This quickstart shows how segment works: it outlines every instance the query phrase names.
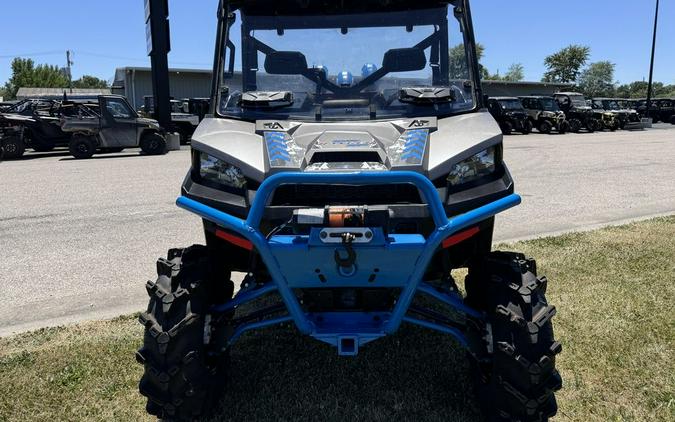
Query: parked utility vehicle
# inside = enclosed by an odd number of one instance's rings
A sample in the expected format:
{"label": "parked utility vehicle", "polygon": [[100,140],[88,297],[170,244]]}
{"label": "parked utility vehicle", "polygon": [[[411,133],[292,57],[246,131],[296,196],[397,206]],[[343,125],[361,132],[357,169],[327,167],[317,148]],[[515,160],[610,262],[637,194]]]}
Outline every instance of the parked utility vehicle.
{"label": "parked utility vehicle", "polygon": [[72,135],[63,131],[60,125],[61,116],[68,111],[64,107],[64,102],[47,99],[26,99],[7,107],[0,115],[0,126],[10,127],[21,126],[23,135],[19,141],[22,144],[18,150],[24,151],[29,148],[37,152],[45,152],[50,151],[57,147],[68,146]]}
{"label": "parked utility vehicle", "polygon": [[603,110],[612,114],[614,117],[614,126],[608,128],[611,129],[642,129],[643,127],[639,115],[636,111],[622,107],[619,100],[608,98],[592,98],[590,100],[594,109],[599,110]]}
{"label": "parked utility vehicle", "polygon": [[529,118],[527,112],[518,98],[514,97],[497,97],[493,98],[489,98],[487,106],[489,111],[498,123],[504,135],[510,135],[514,130],[523,134],[527,134],[531,133],[533,126],[532,122]]}
{"label": "parked utility vehicle", "polygon": [[[206,245],[172,250],[157,263],[158,278],[146,284],[151,303],[140,318],[145,327],[144,344],[136,356],[146,369],[139,384],[150,414],[170,420],[194,420],[214,411],[226,384],[237,389],[238,382],[226,382],[229,351],[245,332],[286,322],[294,324],[298,332],[335,347],[340,356],[354,356],[369,343],[396,332],[403,322],[448,334],[447,346],[467,349],[482,410],[490,420],[544,421],[557,412],[554,393],[562,384],[554,362],[562,347],[554,339],[551,320],[557,311],[545,300],[547,279],[538,275],[535,261],[517,253],[491,251],[495,215],[521,203],[504,160],[501,130],[484,106],[468,0],[372,0],[318,1],[290,0],[224,0],[220,2],[212,115],[202,122],[192,138],[192,164],[176,204],[202,218]],[[469,268],[463,296],[450,272],[457,268]],[[450,63],[450,46],[463,45],[466,62]],[[235,296],[230,274],[232,270],[248,274]],[[443,306],[430,306],[412,300],[420,295]],[[249,400],[275,400],[271,397],[252,396]],[[319,400],[310,393],[299,400]]]}
{"label": "parked utility vehicle", "polygon": [[523,106],[527,111],[530,120],[535,128],[541,133],[548,134],[555,130],[560,134],[564,134],[570,129],[564,113],[560,109],[557,102],[551,96],[528,96],[524,97],[519,97]]}
{"label": "parked utility vehicle", "polygon": [[565,114],[570,127],[571,132],[576,133],[585,128],[588,132],[592,132],[602,130],[603,124],[591,107],[587,103],[583,95],[579,93],[569,92],[554,93],[554,97],[558,103],[559,107]]}
{"label": "parked utility vehicle", "polygon": [[[201,120],[197,114],[188,111],[189,102],[170,99],[171,115],[171,124],[170,131],[174,132],[179,134],[181,144],[188,144],[193,133]],[[154,114],[154,97],[150,96],[144,96],[144,104],[140,111],[142,117],[151,118]]]}
{"label": "parked utility vehicle", "polygon": [[72,139],[69,145],[69,150],[74,157],[80,159],[92,157],[97,150],[103,152],[109,151],[118,152],[126,148],[140,147],[144,153],[154,155],[167,153],[167,145],[164,134],[157,121],[139,117],[129,104],[125,97],[112,95],[98,96],[98,102],[94,104],[86,104],[80,107],[78,111],[62,117],[61,126],[64,132],[72,133]]}

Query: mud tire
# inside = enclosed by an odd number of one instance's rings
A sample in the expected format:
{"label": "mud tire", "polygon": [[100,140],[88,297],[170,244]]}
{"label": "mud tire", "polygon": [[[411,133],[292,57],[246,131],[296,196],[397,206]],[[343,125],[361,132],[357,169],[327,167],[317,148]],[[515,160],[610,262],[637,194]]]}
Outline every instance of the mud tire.
{"label": "mud tire", "polygon": [[227,318],[213,316],[208,313],[214,304],[225,302],[232,297],[233,287],[228,270],[216,268],[205,246],[193,246],[186,249],[169,250],[167,259],[159,259],[157,263],[157,282],[148,282],[146,286],[150,299],[147,312],[142,313],[138,320],[145,326],[144,345],[136,354],[137,361],[144,365],[144,373],[139,384],[140,393],[148,399],[146,408],[147,412],[165,420],[178,421],[190,421],[209,416],[215,411],[225,385],[230,352],[224,346],[229,328]]}
{"label": "mud tire", "polygon": [[555,366],[555,357],[563,348],[554,339],[551,318],[556,314],[555,307],[548,304],[545,295],[548,281],[545,277],[536,277],[536,262],[518,253],[493,252],[471,267],[466,280],[467,304],[486,313],[486,321],[469,320],[467,333],[472,352],[472,363],[476,394],[487,421],[545,422],[557,413],[557,405],[554,393],[562,387],[562,380]]}

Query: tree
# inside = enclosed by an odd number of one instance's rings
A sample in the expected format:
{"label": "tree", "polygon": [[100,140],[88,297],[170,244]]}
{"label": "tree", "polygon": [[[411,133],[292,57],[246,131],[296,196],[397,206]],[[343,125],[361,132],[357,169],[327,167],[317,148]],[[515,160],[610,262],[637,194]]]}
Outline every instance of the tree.
{"label": "tree", "polygon": [[73,88],[90,89],[104,89],[109,87],[108,82],[106,81],[90,75],[84,75],[79,79],[73,82]]}
{"label": "tree", "polygon": [[602,61],[590,64],[587,68],[582,71],[578,79],[578,85],[581,91],[588,97],[609,96],[614,96],[615,91],[614,76],[615,64],[608,61]]}
{"label": "tree", "polygon": [[[450,49],[449,56],[449,69],[450,79],[469,79],[469,73],[467,59],[464,44],[458,44]],[[485,49],[483,45],[479,43],[476,43],[476,52],[479,63],[479,71],[483,79],[489,78],[489,73],[485,67],[480,62],[484,54]]]}
{"label": "tree", "polygon": [[505,81],[510,81],[515,82],[524,80],[524,66],[520,63],[513,63],[509,68],[507,72],[501,79]]}
{"label": "tree", "polygon": [[564,48],[558,52],[545,58],[545,65],[548,70],[544,75],[542,82],[556,82],[567,83],[576,82],[581,69],[586,63],[590,55],[590,47],[578,45],[571,45]]}
{"label": "tree", "polygon": [[[648,89],[648,82],[642,81],[636,81],[631,83],[618,86],[616,90],[616,96],[623,98],[646,98]],[[653,82],[653,97],[675,97],[675,85],[665,85],[661,82]]]}
{"label": "tree", "polygon": [[68,79],[64,73],[56,66],[43,64],[35,66],[35,62],[31,59],[15,58],[12,62],[12,76],[5,85],[6,99],[15,99],[19,88],[24,87],[61,88],[68,86]]}

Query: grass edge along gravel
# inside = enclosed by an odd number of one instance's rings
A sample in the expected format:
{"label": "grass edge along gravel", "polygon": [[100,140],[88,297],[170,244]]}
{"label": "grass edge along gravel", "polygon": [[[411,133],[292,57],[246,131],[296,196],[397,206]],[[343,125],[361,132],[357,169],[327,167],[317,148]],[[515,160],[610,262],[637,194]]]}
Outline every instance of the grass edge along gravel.
{"label": "grass edge along gravel", "polygon": [[[497,249],[521,251],[537,259],[540,273],[550,278],[548,298],[559,310],[554,322],[556,336],[565,347],[557,362],[564,379],[564,388],[558,395],[560,409],[556,421],[675,421],[675,234],[675,217],[665,217],[623,226],[501,245]],[[297,335],[293,327],[284,326],[245,335],[234,348],[231,376],[224,402],[228,404],[217,420],[370,420],[478,421],[480,416],[469,387],[468,368],[463,352],[449,337],[407,325],[395,335],[366,346],[357,358],[338,358],[332,348]],[[136,387],[142,368],[135,363],[134,353],[142,341],[142,328],[133,315],[61,328],[51,328],[0,339],[0,421],[152,420],[144,413],[144,402]]]}

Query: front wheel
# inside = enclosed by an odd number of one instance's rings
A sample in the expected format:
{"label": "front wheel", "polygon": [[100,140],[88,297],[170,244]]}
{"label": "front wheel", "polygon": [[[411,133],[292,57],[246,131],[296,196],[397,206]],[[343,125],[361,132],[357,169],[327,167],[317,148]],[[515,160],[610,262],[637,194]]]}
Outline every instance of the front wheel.
{"label": "front wheel", "polygon": [[167,146],[166,139],[161,135],[157,133],[153,133],[144,135],[140,142],[140,147],[142,151],[146,154],[151,155],[161,155],[167,153]]}
{"label": "front wheel", "polygon": [[167,259],[160,259],[157,263],[157,282],[149,282],[146,286],[150,299],[147,311],[140,316],[140,322],[145,326],[144,345],[136,354],[137,361],[145,367],[139,386],[140,393],[148,399],[146,412],[166,420],[179,421],[190,421],[207,416],[215,410],[226,380],[226,372],[229,362],[229,350],[223,346],[229,329],[228,316],[210,314],[212,305],[223,303],[232,297],[233,285],[229,278],[229,271],[216,265],[210,257],[206,247],[197,245],[186,249],[169,250]]}
{"label": "front wheel", "polygon": [[513,130],[513,125],[509,122],[502,122],[500,125],[501,130],[504,135],[511,135],[511,134]]}
{"label": "front wheel", "polygon": [[547,134],[551,133],[553,126],[550,121],[545,120],[541,122],[540,122],[538,126],[538,131],[543,134]]}
{"label": "front wheel", "polygon": [[560,123],[558,127],[558,133],[560,134],[564,134],[570,131],[570,125],[567,121],[563,121],[565,122]]}
{"label": "front wheel", "polygon": [[530,120],[526,120],[523,124],[522,126],[521,133],[525,135],[529,134],[532,132],[533,126],[532,122]]}
{"label": "front wheel", "polygon": [[22,157],[25,152],[25,146],[24,142],[21,137],[17,136],[10,136],[5,138],[0,138],[0,142],[2,142],[2,146],[4,151],[3,155],[5,159],[14,159]]}
{"label": "front wheel", "polygon": [[570,132],[575,133],[579,133],[581,129],[582,124],[580,120],[576,119],[571,119],[569,122],[569,128]]}
{"label": "front wheel", "polygon": [[72,156],[77,159],[87,159],[92,157],[96,151],[96,143],[93,137],[80,135],[74,135],[69,144],[69,150]]}
{"label": "front wheel", "polygon": [[471,320],[467,322],[468,327],[467,334],[472,353],[472,363],[477,397],[488,420],[501,421],[544,422],[557,413],[557,406],[554,393],[562,387],[562,380],[555,366],[555,357],[563,348],[554,338],[551,320],[556,312],[554,307],[548,304],[546,297],[547,279],[536,275],[536,262],[517,253],[493,252],[471,267],[466,280],[467,304],[484,312],[487,318],[483,321]]}

